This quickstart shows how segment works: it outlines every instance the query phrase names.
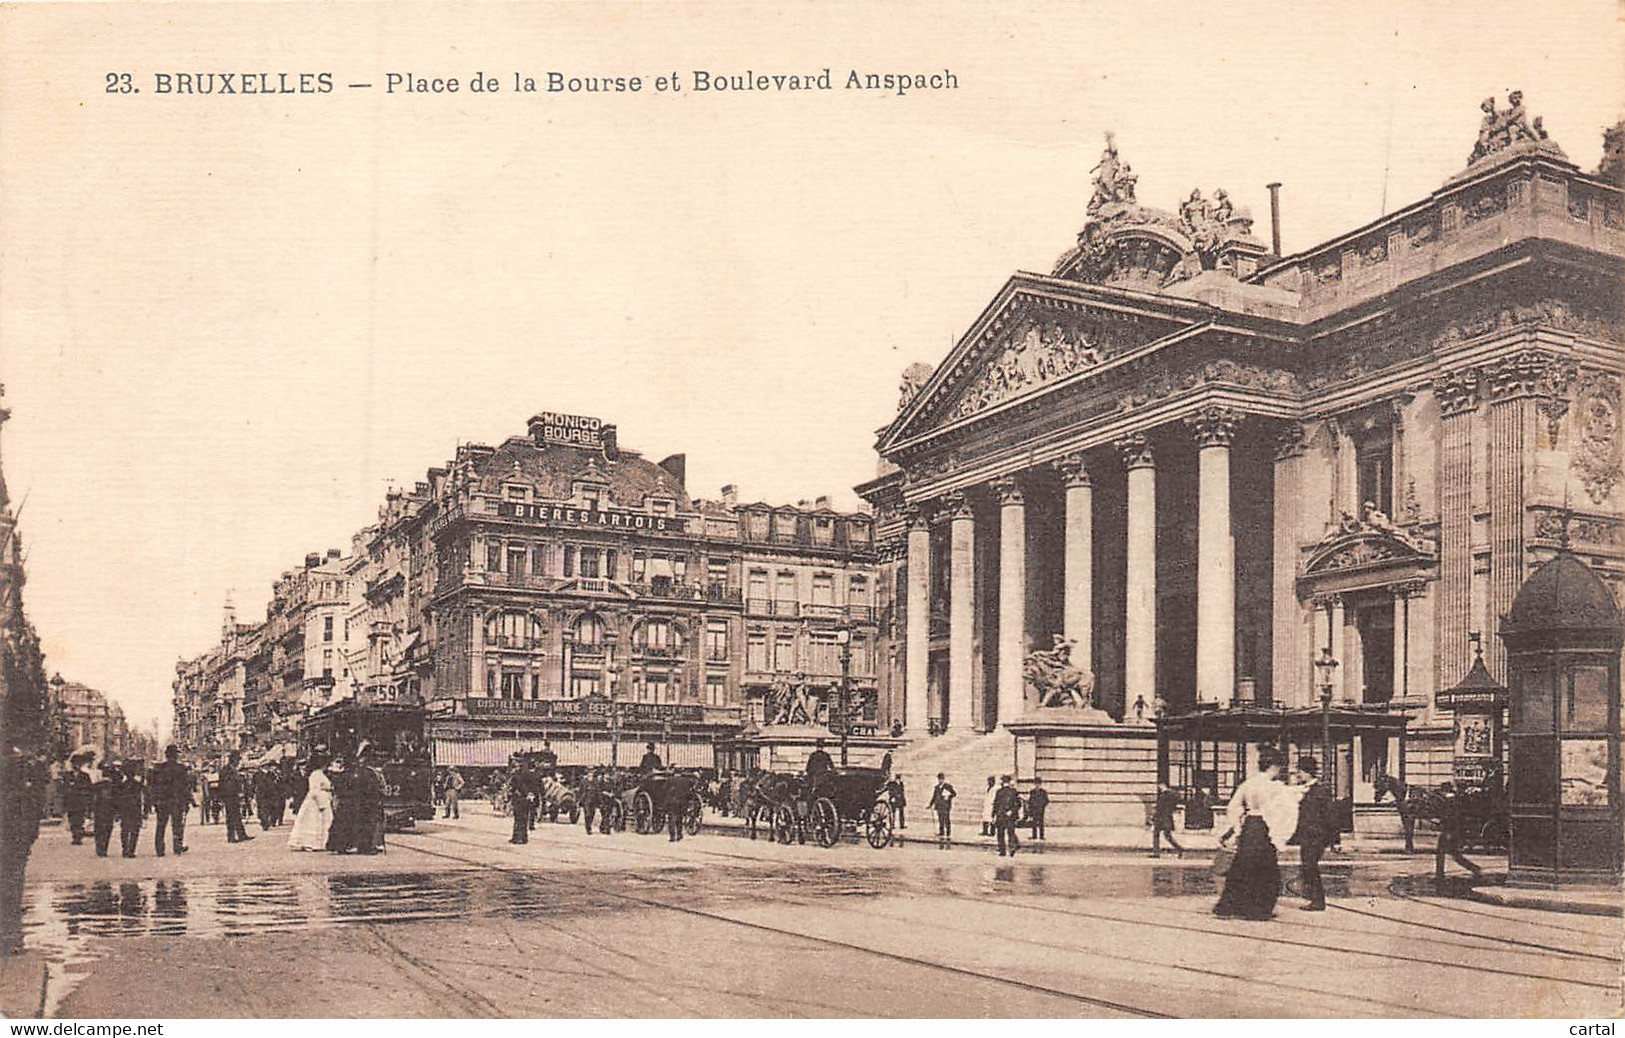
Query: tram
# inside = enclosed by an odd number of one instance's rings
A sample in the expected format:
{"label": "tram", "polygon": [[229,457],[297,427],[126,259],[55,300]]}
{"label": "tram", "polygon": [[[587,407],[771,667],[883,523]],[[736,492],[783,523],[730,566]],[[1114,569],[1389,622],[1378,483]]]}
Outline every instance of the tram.
{"label": "tram", "polygon": [[396,831],[412,827],[417,819],[434,819],[432,762],[424,732],[424,711],[421,706],[387,703],[365,703],[349,700],[327,706],[306,718],[300,725],[301,758],[306,761],[319,749],[332,756],[345,755],[354,761],[359,748],[367,743],[375,765],[382,772],[384,783],[384,807],[386,827]]}

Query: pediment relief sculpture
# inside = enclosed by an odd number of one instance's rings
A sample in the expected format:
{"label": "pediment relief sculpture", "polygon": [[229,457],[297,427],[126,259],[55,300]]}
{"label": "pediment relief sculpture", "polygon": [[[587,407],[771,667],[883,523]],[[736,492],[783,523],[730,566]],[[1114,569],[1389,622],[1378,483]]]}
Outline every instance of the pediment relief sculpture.
{"label": "pediment relief sculpture", "polygon": [[1315,547],[1305,568],[1306,576],[1355,569],[1381,563],[1398,562],[1432,563],[1437,557],[1437,549],[1433,542],[1419,532],[1400,526],[1368,501],[1360,518],[1344,512],[1335,528]]}
{"label": "pediment relief sculpture", "polygon": [[1019,327],[1002,346],[991,351],[990,360],[953,406],[952,417],[963,418],[1101,363],[1103,354],[1081,331],[1068,331],[1057,323],[1042,325],[1037,321],[1029,321]]}

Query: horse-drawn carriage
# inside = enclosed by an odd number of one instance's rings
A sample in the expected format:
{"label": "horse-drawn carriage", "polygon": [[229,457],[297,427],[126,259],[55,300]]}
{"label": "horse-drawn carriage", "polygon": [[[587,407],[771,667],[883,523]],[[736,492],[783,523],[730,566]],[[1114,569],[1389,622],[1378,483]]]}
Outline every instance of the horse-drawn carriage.
{"label": "horse-drawn carriage", "polygon": [[687,834],[696,835],[700,829],[703,812],[702,790],[705,786],[704,775],[698,772],[667,770],[627,776],[612,799],[616,814],[612,828],[624,828],[629,817],[633,829],[640,834],[661,832],[668,824],[667,813],[673,799],[680,799],[682,823]]}
{"label": "horse-drawn carriage", "polygon": [[1502,783],[1494,779],[1482,782],[1466,782],[1446,788],[1411,785],[1383,773],[1375,779],[1374,801],[1381,804],[1386,796],[1391,796],[1401,820],[1407,853],[1415,853],[1414,842],[1415,823],[1419,819],[1439,824],[1459,826],[1461,849],[1498,853],[1506,851],[1509,832],[1509,809]]}
{"label": "horse-drawn carriage", "polygon": [[758,822],[767,821],[772,838],[780,843],[804,842],[809,833],[820,847],[832,847],[847,834],[862,835],[873,849],[883,849],[892,842],[891,814],[885,795],[887,777],[881,770],[870,768],[835,769],[815,776],[763,772],[740,785],[738,813],[746,819],[749,835],[754,840]]}

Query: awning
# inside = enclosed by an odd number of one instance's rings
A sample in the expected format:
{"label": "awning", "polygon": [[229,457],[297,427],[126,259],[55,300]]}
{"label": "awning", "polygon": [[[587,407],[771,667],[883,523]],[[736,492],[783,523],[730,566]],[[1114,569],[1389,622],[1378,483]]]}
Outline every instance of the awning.
{"label": "awning", "polygon": [[[491,737],[466,740],[436,738],[431,745],[435,766],[482,767],[506,767],[514,753],[541,751],[544,739],[538,737]],[[611,739],[599,740],[553,740],[550,745],[561,766],[609,766],[611,762]],[[668,765],[683,768],[708,768],[714,766],[714,749],[710,742],[671,742],[669,752],[666,742],[656,740],[656,751]],[[622,767],[635,767],[644,755],[646,740],[623,740],[619,743],[617,764]]]}

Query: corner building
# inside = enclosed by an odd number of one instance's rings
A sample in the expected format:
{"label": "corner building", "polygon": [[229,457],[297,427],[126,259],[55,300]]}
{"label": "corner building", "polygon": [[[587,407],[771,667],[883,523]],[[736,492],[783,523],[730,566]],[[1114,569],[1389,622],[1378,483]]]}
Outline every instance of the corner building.
{"label": "corner building", "polygon": [[[1153,722],[1160,716],[1314,708],[1318,733],[1323,678],[1311,661],[1331,653],[1339,794],[1367,806],[1382,771],[1432,785],[1451,776],[1452,716],[1433,701],[1472,665],[1471,634],[1482,631],[1492,673],[1505,682],[1505,652],[1492,636],[1522,581],[1566,539],[1619,598],[1625,563],[1621,510],[1622,230],[1620,127],[1609,131],[1602,166],[1585,173],[1523,113],[1520,94],[1507,111],[1488,113],[1470,160],[1429,196],[1294,256],[1277,256],[1221,191],[1210,200],[1195,191],[1173,211],[1141,204],[1136,179],[1108,136],[1082,232],[1049,273],[1014,274],[940,364],[906,371],[898,415],[879,435],[880,477],[857,489],[875,505],[891,608],[882,648],[886,711],[904,721],[910,740],[904,766],[916,773],[947,770],[965,783],[1015,764],[1022,780],[1044,777],[1059,821],[1137,821],[1159,772]],[[1050,649],[1055,635],[1073,641],[1072,662],[1095,678],[1095,705],[1111,717],[1074,739],[1050,733],[1021,673],[1029,652]],[[1224,797],[1245,768],[1248,739],[1215,740],[1200,767]]]}
{"label": "corner building", "polygon": [[619,446],[616,429],[596,419],[543,413],[529,422],[529,434],[496,446],[466,445],[445,467],[431,470],[411,522],[424,538],[423,556],[431,567],[424,596],[432,676],[425,684],[436,765],[502,767],[512,752],[537,749],[546,738],[564,765],[635,764],[648,741],[677,766],[711,767],[716,743],[734,738],[749,719],[766,717],[775,687],[793,683],[814,705],[831,701],[841,679],[833,639],[843,629],[854,648],[851,669],[858,716],[876,717],[873,600],[875,572],[870,515],[836,513],[823,502],[793,507],[739,504],[731,487],[717,500],[694,500],[685,489],[685,458],[677,454],[657,463]]}

